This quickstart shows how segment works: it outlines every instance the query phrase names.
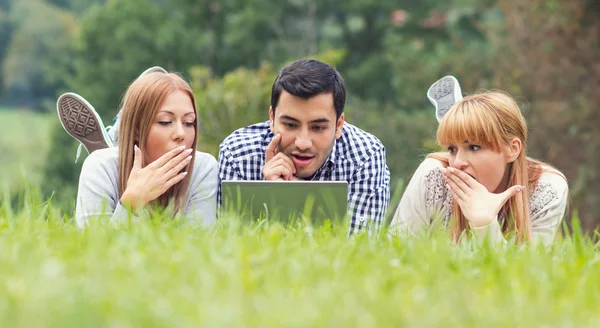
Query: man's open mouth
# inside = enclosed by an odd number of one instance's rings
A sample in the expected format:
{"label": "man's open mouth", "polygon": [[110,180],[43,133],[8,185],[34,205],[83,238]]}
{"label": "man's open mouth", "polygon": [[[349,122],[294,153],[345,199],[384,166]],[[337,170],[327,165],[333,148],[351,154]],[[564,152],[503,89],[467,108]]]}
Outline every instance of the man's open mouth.
{"label": "man's open mouth", "polygon": [[292,155],[292,159],[295,165],[298,166],[305,166],[310,164],[314,158],[315,157],[310,155],[306,155],[294,154],[296,155]]}

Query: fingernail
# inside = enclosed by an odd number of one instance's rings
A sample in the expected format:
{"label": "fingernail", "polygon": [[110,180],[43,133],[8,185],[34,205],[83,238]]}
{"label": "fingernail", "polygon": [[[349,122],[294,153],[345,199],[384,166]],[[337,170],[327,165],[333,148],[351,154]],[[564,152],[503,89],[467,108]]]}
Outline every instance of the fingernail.
{"label": "fingernail", "polygon": [[451,188],[449,184],[446,184],[446,188],[448,189],[452,189]]}
{"label": "fingernail", "polygon": [[449,168],[447,169],[451,172],[454,172],[454,169],[453,168]]}
{"label": "fingernail", "polygon": [[518,191],[522,191],[524,188],[524,186],[518,186],[517,189]]}
{"label": "fingernail", "polygon": [[134,150],[137,151],[139,150],[138,146],[134,144]]}
{"label": "fingernail", "polygon": [[189,155],[191,156],[186,157],[186,160],[189,161],[191,160],[193,156]]}
{"label": "fingernail", "polygon": [[184,151],[185,150],[185,146],[180,146],[179,149],[180,151]]}
{"label": "fingernail", "polygon": [[186,152],[191,154],[193,150],[194,149],[190,148],[186,150]]}

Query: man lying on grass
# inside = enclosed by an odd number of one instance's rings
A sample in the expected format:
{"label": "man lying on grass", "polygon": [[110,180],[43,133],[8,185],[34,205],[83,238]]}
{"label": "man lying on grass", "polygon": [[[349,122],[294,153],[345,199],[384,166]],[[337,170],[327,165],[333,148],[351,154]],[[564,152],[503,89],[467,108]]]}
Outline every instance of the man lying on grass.
{"label": "man lying on grass", "polygon": [[[83,164],[79,182],[76,206],[76,223],[83,227],[91,218],[104,217],[112,221],[127,219],[131,214],[136,215],[142,210],[169,210],[172,216],[181,215],[186,221],[208,225],[216,220],[216,196],[218,181],[216,160],[212,155],[196,151],[197,123],[196,105],[191,88],[181,77],[157,67],[146,71],[130,85],[124,97],[122,110],[119,114],[118,128],[118,140],[110,137],[95,110],[83,97],[73,93],[61,95],[57,103],[59,117],[66,131],[82,143],[90,153]],[[118,147],[112,146],[118,142]]]}
{"label": "man lying on grass", "polygon": [[391,224],[391,233],[404,234],[418,233],[434,224],[434,218],[441,217],[442,225],[448,227],[455,242],[464,236],[472,234],[480,240],[487,238],[494,243],[506,243],[509,237],[519,242],[532,240],[547,245],[551,244],[564,216],[568,199],[568,186],[565,176],[556,169],[545,163],[527,157],[527,126],[518,106],[510,96],[502,92],[489,92],[472,95],[462,99],[458,82],[452,77],[446,77],[433,84],[427,95],[436,107],[436,113],[440,124],[437,131],[437,142],[449,151],[430,154],[418,168],[406,189]]}
{"label": "man lying on grass", "polygon": [[[381,227],[389,200],[389,188],[390,176],[386,161],[385,148],[376,137],[346,122],[344,115],[346,93],[343,79],[335,69],[326,63],[314,60],[298,60],[283,68],[273,83],[269,112],[269,120],[236,130],[221,143],[219,155],[219,179],[224,180],[309,180],[348,181],[348,205],[351,217],[349,233],[353,234],[364,228],[375,232]],[[221,201],[221,190],[219,190],[219,204]]]}

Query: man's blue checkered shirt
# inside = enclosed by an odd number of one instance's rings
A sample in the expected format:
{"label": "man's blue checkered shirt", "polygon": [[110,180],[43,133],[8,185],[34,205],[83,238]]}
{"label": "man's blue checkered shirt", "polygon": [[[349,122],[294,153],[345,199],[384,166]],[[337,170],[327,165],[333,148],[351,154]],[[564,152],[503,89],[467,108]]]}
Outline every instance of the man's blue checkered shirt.
{"label": "man's blue checkered shirt", "polygon": [[[349,231],[350,236],[368,227],[370,233],[377,232],[382,225],[390,197],[390,174],[386,162],[385,148],[376,137],[348,123],[344,123],[341,138],[337,139],[328,158],[320,169],[315,174],[311,180],[338,181],[348,181],[348,206],[351,216]],[[220,180],[264,180],[262,173],[262,166],[264,165],[266,148],[274,136],[270,128],[269,120],[236,130],[221,143],[218,159],[219,173]],[[221,188],[219,184],[218,197],[218,203],[221,204]]]}

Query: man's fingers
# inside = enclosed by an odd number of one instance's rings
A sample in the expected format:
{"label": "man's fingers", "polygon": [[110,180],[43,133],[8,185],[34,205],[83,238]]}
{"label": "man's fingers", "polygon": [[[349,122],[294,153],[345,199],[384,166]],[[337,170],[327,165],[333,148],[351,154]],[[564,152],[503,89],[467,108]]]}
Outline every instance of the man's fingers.
{"label": "man's fingers", "polygon": [[265,159],[265,163],[269,162],[278,152],[278,146],[281,140],[281,135],[277,134],[271,141],[267,147],[266,150]]}
{"label": "man's fingers", "polygon": [[296,168],[291,158],[283,153],[279,153],[274,157],[273,161],[273,165],[286,165],[294,175],[296,172]]}
{"label": "man's fingers", "polygon": [[285,180],[288,180],[288,176],[289,178],[293,174],[287,166],[283,165],[277,165],[268,169],[266,175],[265,173],[265,178],[269,180],[273,180],[277,179],[281,177]]}

